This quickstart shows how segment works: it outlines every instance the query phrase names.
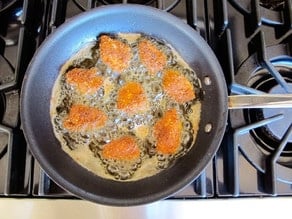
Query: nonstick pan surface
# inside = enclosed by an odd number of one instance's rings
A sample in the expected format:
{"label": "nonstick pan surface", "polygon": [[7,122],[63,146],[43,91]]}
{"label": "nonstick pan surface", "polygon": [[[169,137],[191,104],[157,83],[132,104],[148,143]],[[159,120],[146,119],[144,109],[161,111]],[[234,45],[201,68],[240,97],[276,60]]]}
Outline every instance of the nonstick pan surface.
{"label": "nonstick pan surface", "polygon": [[[177,192],[197,178],[211,160],[219,147],[225,129],[227,118],[227,89],[221,68],[213,52],[199,34],[179,19],[168,13],[146,6],[124,4],[100,7],[84,13],[73,18],[62,25],[44,41],[34,56],[27,70],[23,83],[21,98],[21,119],[24,132],[31,151],[46,173],[58,184],[66,190],[81,198],[102,204],[124,206],[143,204],[166,198]],[[88,171],[79,165],[68,155],[62,149],[60,144],[54,135],[49,112],[52,89],[61,67],[69,58],[87,43],[94,40],[100,33],[120,33],[118,32],[128,33],[126,32],[144,33],[165,41],[173,46],[196,73],[202,82],[202,88],[204,92],[202,103],[201,121],[196,143],[188,153],[176,161],[175,165],[151,177],[131,182],[120,182],[101,178]]]}

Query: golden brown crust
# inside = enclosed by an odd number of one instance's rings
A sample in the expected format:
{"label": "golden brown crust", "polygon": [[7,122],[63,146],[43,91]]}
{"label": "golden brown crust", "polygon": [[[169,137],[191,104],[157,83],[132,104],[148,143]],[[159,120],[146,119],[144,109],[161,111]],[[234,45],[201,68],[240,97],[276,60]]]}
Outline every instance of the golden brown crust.
{"label": "golden brown crust", "polygon": [[125,69],[129,67],[132,56],[131,47],[126,44],[118,40],[117,40],[105,35],[100,36],[100,45],[99,43],[100,49],[100,55],[102,60],[104,64],[108,65],[113,71],[120,73],[122,73]]}
{"label": "golden brown crust", "polygon": [[102,151],[101,156],[106,159],[111,159],[123,161],[129,161],[138,159],[140,156],[140,150],[136,141],[132,136],[124,136],[120,138],[113,140],[109,143],[105,145]]}
{"label": "golden brown crust", "polygon": [[132,113],[145,110],[148,106],[148,103],[146,95],[143,88],[140,83],[134,82],[128,82],[119,90],[117,100],[117,108],[124,111],[128,113]]}
{"label": "golden brown crust", "polygon": [[70,131],[90,131],[101,127],[104,126],[107,120],[107,117],[105,113],[99,109],[79,104],[76,104],[71,107],[68,117],[65,119],[63,124],[66,129]]}
{"label": "golden brown crust", "polygon": [[177,112],[174,108],[170,110],[166,111],[163,117],[156,122],[153,128],[154,132],[154,136],[156,140],[156,148],[157,152],[164,154],[174,154],[177,152],[181,142],[182,124],[179,117]]}
{"label": "golden brown crust", "polygon": [[155,74],[160,71],[165,67],[167,63],[167,59],[165,54],[161,51],[153,44],[149,41],[147,40],[143,40],[138,44],[139,56],[141,61],[145,66],[151,74]]}
{"label": "golden brown crust", "polygon": [[164,74],[162,83],[164,91],[174,100],[179,103],[184,103],[194,99],[196,97],[195,94],[193,86],[187,78],[178,71],[173,69],[168,69],[164,71]]}
{"label": "golden brown crust", "polygon": [[85,68],[75,68],[69,71],[68,71],[66,75],[66,82],[72,85],[82,94],[92,94],[96,92],[100,87],[103,83],[103,79],[101,76],[97,75],[97,68],[83,69]]}

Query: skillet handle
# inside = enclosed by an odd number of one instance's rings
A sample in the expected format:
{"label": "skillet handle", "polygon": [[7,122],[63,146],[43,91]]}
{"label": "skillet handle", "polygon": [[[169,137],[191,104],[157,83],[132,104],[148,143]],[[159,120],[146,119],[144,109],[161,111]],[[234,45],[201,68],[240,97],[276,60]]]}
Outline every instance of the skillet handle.
{"label": "skillet handle", "polygon": [[228,97],[228,109],[232,109],[259,108],[292,108],[292,94],[258,94],[254,95],[253,94],[249,95],[232,95]]}

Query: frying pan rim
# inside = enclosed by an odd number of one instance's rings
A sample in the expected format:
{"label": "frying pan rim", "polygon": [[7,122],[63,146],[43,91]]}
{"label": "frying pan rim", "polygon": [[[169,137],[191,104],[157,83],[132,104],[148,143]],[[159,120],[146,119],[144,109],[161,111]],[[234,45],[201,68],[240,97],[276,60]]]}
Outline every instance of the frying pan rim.
{"label": "frying pan rim", "polygon": [[[124,10],[128,12],[132,10],[142,10],[143,14],[148,11],[152,13],[158,13],[162,15],[160,19],[169,19],[176,24],[179,20],[179,28],[185,35],[194,34],[194,30],[187,25],[182,23],[179,19],[169,14],[158,9],[146,6],[131,4],[126,5],[124,4],[118,5],[102,6],[83,13],[72,18],[64,24],[57,28],[55,32],[49,36],[46,39],[37,50],[33,58],[28,67],[23,83],[21,91],[21,102],[20,106],[21,110],[21,119],[25,136],[33,155],[40,163],[44,168],[47,174],[53,178],[57,183],[66,190],[68,190],[67,185],[69,182],[65,179],[55,170],[49,168],[50,166],[46,159],[43,159],[43,155],[39,152],[42,152],[36,147],[37,143],[34,138],[27,137],[34,133],[30,128],[23,109],[28,106],[25,100],[25,95],[29,90],[28,82],[29,76],[37,62],[36,59],[49,48],[46,47],[50,46],[50,42],[69,29],[78,20],[84,22],[91,19],[91,14],[105,13],[109,10],[116,10],[120,11]],[[84,191],[72,184],[69,191],[81,197],[85,197],[90,200],[104,204],[123,206],[144,204],[168,197],[186,186],[193,181],[191,173],[185,180],[173,187],[169,188],[162,193],[158,193],[149,197],[138,198],[133,198],[133,200],[116,200],[111,198],[99,197],[95,194],[91,194],[85,191]],[[221,131],[218,131],[218,138],[212,143],[218,146],[210,148],[204,161],[204,166],[206,166],[211,160],[219,146],[219,143],[223,137],[224,127],[227,120],[227,103],[225,108],[223,110],[223,119],[222,127],[220,127]],[[227,90],[224,83],[219,85],[225,92],[222,98],[226,99],[225,104],[227,101]],[[195,38],[201,41],[203,46],[207,43],[195,32],[199,37]],[[221,68],[215,57],[215,65]],[[200,175],[197,172],[196,175]],[[212,52],[212,50],[208,48]]]}

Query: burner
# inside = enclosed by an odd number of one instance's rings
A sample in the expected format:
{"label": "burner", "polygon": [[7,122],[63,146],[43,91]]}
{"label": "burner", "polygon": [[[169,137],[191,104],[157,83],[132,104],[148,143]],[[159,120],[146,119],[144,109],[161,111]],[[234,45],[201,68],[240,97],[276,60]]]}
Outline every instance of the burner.
{"label": "burner", "polygon": [[[286,109],[278,109],[285,119],[285,121],[281,122],[276,122],[272,125],[269,125],[267,126],[276,139],[282,139],[285,132],[289,127],[290,124],[292,124],[292,116],[291,118],[292,112],[292,108],[288,108]],[[264,117],[266,118],[271,117],[271,116],[276,114],[275,111],[275,109],[264,109],[263,112]],[[283,88],[278,85],[272,89],[270,93],[279,94],[284,93],[284,92]],[[289,139],[289,143],[291,143],[292,143],[292,136],[290,136]],[[289,86],[292,90],[292,83],[290,83]],[[289,81],[292,82],[292,80]],[[285,153],[285,148],[284,151]],[[291,144],[290,145],[291,148]]]}
{"label": "burner", "polygon": [[[251,133],[260,147],[265,150],[269,153],[273,153],[277,148],[282,140],[285,133],[289,127],[292,121],[292,109],[288,108],[284,109],[255,109],[245,110],[245,116],[249,123],[255,123],[262,120],[281,114],[284,118],[282,119],[258,128],[251,131]],[[255,81],[250,87],[267,93],[276,94],[281,94],[286,93],[282,87],[278,83],[273,76],[272,77],[266,69],[259,69],[255,74],[254,78],[257,78],[257,74],[261,77]],[[292,90],[292,61],[290,66],[279,66],[281,63],[278,62],[273,64],[277,67],[276,68],[281,75],[288,84],[288,85]],[[289,137],[289,142],[284,149],[281,156],[292,156],[292,136]],[[249,81],[253,81],[252,79]]]}
{"label": "burner", "polygon": [[[283,140],[283,136],[291,124],[291,109],[260,109],[230,110],[230,122],[232,127],[237,131],[234,140],[242,153],[251,164],[258,170],[263,173],[269,172],[270,168],[267,163],[269,163]],[[276,46],[266,47],[265,50],[266,58],[273,67],[278,73],[278,75],[271,72],[259,61],[258,54],[251,55],[239,68],[234,78],[234,82],[248,88],[252,91],[255,91],[278,94],[284,93],[283,84],[278,82],[283,80],[286,84],[285,93],[292,87],[292,60],[290,56],[286,56],[287,48],[285,44],[281,44]],[[290,135],[285,146],[276,162],[277,176],[279,180],[292,183],[292,142]]]}

